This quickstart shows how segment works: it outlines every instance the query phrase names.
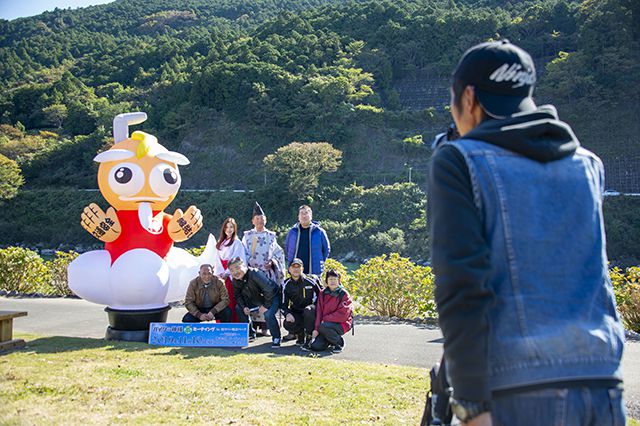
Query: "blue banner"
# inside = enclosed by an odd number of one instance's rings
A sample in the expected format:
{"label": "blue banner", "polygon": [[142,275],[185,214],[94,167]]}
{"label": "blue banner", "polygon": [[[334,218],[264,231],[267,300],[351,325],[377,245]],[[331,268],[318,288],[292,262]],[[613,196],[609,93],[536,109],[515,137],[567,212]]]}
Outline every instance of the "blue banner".
{"label": "blue banner", "polygon": [[245,323],[151,323],[150,327],[149,340],[149,345],[193,347],[241,347],[248,346],[249,332],[249,324]]}

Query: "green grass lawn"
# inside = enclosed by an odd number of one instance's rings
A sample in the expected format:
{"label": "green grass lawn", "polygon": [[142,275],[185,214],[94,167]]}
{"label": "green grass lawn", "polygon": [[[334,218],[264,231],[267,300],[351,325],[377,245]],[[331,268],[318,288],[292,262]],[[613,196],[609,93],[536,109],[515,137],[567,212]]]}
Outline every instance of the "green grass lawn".
{"label": "green grass lawn", "polygon": [[[238,424],[242,425],[299,424],[303,425],[370,424],[418,424],[421,414],[428,382],[426,369],[298,356],[282,356],[275,354],[252,354],[214,349],[151,347],[143,343],[109,342],[101,339],[53,337],[18,334],[18,338],[27,339],[27,348],[0,356],[0,425],[27,424]],[[629,426],[640,426],[640,422],[629,419]]]}
{"label": "green grass lawn", "polygon": [[27,348],[0,356],[0,424],[117,424],[121,423],[242,424],[418,424],[428,381],[426,369],[296,356],[281,356],[274,354],[250,354],[214,349],[153,347],[140,343],[110,342],[99,339],[59,337],[44,337],[22,334],[17,337],[27,340]]}

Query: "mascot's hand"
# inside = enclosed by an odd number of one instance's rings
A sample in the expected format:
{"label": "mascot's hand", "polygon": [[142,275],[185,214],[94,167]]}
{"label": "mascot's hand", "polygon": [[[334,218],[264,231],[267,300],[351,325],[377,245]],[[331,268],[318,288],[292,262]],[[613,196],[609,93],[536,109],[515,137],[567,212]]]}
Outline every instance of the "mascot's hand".
{"label": "mascot's hand", "polygon": [[97,204],[91,203],[89,206],[85,207],[81,215],[81,223],[82,227],[99,240],[105,242],[113,242],[120,236],[121,228],[115,211],[113,207],[109,207],[105,213]]}
{"label": "mascot's hand", "polygon": [[192,237],[195,233],[201,229],[203,224],[202,214],[198,208],[192,205],[183,213],[181,209],[177,209],[174,214],[168,225],[168,231],[171,238],[176,242],[180,242],[185,241]]}

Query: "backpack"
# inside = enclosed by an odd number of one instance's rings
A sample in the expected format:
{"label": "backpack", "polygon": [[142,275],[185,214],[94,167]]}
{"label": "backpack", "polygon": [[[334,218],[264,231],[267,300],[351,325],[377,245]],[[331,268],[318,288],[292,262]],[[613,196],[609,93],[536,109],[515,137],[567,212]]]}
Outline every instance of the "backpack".
{"label": "backpack", "polygon": [[[354,332],[355,326],[355,319],[353,315],[353,310],[350,317],[351,321],[351,331],[353,336],[356,333]],[[339,302],[340,303],[341,303],[346,293],[343,288],[343,291],[338,298]]]}

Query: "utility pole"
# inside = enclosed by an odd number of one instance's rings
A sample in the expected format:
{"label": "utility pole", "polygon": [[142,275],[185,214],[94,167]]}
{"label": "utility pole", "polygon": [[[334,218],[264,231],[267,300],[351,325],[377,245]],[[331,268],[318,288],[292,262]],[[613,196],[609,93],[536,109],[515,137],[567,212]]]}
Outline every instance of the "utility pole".
{"label": "utility pole", "polygon": [[410,164],[406,163],[403,164],[405,165],[403,166],[408,167],[408,182],[411,183],[412,181],[411,173],[412,169],[412,166]]}

